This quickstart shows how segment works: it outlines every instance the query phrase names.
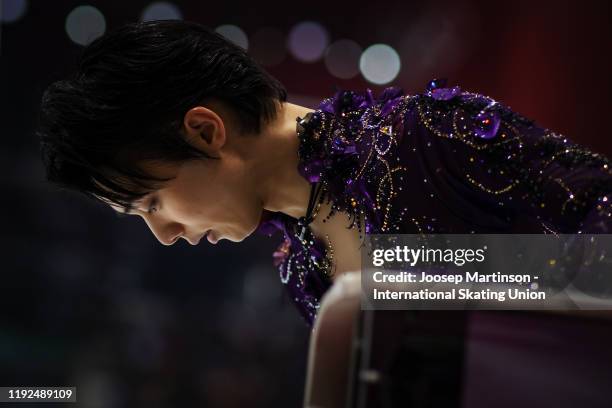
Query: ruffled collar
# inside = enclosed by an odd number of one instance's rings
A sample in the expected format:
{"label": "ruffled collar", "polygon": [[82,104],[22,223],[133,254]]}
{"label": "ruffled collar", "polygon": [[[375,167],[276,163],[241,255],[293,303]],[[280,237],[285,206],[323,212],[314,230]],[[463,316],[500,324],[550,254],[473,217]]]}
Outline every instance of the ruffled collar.
{"label": "ruffled collar", "polygon": [[[298,170],[303,177],[311,183],[325,180],[328,186],[326,193],[333,197],[352,197],[358,195],[363,196],[365,201],[371,204],[373,200],[369,196],[363,183],[353,183],[351,174],[368,156],[359,150],[364,148],[352,137],[346,137],[357,133],[361,124],[360,119],[367,110],[377,107],[376,117],[384,117],[395,108],[405,91],[398,87],[387,87],[377,98],[369,88],[363,93],[350,90],[339,90],[332,96],[321,101],[315,111],[307,113],[303,118],[297,118],[296,135],[300,140],[298,152],[299,158]],[[291,235],[290,227],[298,220],[280,212],[272,212],[265,210],[256,232],[270,237],[275,231],[281,231],[287,236]],[[368,233],[369,226],[365,225]]]}

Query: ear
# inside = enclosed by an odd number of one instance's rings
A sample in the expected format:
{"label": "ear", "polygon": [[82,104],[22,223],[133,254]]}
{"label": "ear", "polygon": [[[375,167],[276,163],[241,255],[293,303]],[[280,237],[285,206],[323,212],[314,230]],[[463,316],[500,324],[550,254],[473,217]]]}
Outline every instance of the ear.
{"label": "ear", "polygon": [[217,158],[221,149],[226,144],[226,130],[223,121],[220,116],[213,111],[203,106],[197,106],[192,108],[185,114],[183,122],[183,132],[186,137],[187,141],[195,147],[209,155]]}

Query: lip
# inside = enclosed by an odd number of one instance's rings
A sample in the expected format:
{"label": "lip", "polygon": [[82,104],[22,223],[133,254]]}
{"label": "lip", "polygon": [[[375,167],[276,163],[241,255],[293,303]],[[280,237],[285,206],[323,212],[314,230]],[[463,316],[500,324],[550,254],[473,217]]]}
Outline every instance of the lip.
{"label": "lip", "polygon": [[194,242],[186,237],[185,238],[188,242],[189,244],[194,246],[199,244],[200,241],[202,237],[197,238]]}
{"label": "lip", "polygon": [[197,238],[193,240],[192,240],[186,236],[183,236],[184,239],[191,245],[195,246],[199,244],[201,240],[209,231],[207,231],[207,232],[201,235]]}
{"label": "lip", "polygon": [[206,237],[211,244],[215,244],[218,242],[218,238],[214,237],[213,236],[212,229],[211,229],[207,231],[204,236]]}

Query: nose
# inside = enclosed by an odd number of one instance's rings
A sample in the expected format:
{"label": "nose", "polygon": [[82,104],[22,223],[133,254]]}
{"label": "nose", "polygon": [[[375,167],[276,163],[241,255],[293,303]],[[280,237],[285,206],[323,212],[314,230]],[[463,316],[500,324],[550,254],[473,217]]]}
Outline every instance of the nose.
{"label": "nose", "polygon": [[183,229],[181,225],[177,223],[167,223],[160,225],[158,225],[152,221],[145,218],[145,221],[153,234],[162,245],[168,246],[173,245],[180,238],[183,233]]}

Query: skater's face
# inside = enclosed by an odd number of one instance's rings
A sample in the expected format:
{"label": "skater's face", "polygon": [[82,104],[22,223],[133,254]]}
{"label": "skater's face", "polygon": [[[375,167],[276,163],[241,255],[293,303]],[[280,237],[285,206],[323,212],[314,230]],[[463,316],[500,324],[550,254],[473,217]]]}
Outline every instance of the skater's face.
{"label": "skater's face", "polygon": [[[213,244],[222,239],[238,242],[250,235],[258,226],[262,212],[262,207],[258,202],[254,193],[241,177],[243,171],[239,162],[229,160],[225,162],[216,160],[194,160],[178,165],[160,164],[151,172],[162,177],[175,177],[170,181],[165,183],[164,187],[147,195],[134,205],[135,209],[128,213],[140,216],[157,239],[164,245],[171,245],[181,238],[196,246],[208,231],[207,240]],[[116,211],[123,212],[120,208],[113,206]]]}
{"label": "skater's face", "polygon": [[[149,174],[159,177],[172,178],[159,189],[148,194],[134,204],[135,209],[128,213],[140,216],[157,239],[164,245],[171,245],[181,238],[195,246],[205,235],[210,243],[215,243],[223,238],[236,243],[243,240],[257,229],[263,212],[263,203],[259,198],[255,189],[256,183],[248,160],[244,156],[243,148],[239,147],[239,135],[230,143],[223,121],[212,111],[202,106],[191,110],[185,117],[185,127],[184,132],[190,143],[209,155],[218,159],[201,159],[185,161],[181,163],[159,162],[150,162],[142,165]],[[114,210],[123,213],[123,209],[111,204]]]}

